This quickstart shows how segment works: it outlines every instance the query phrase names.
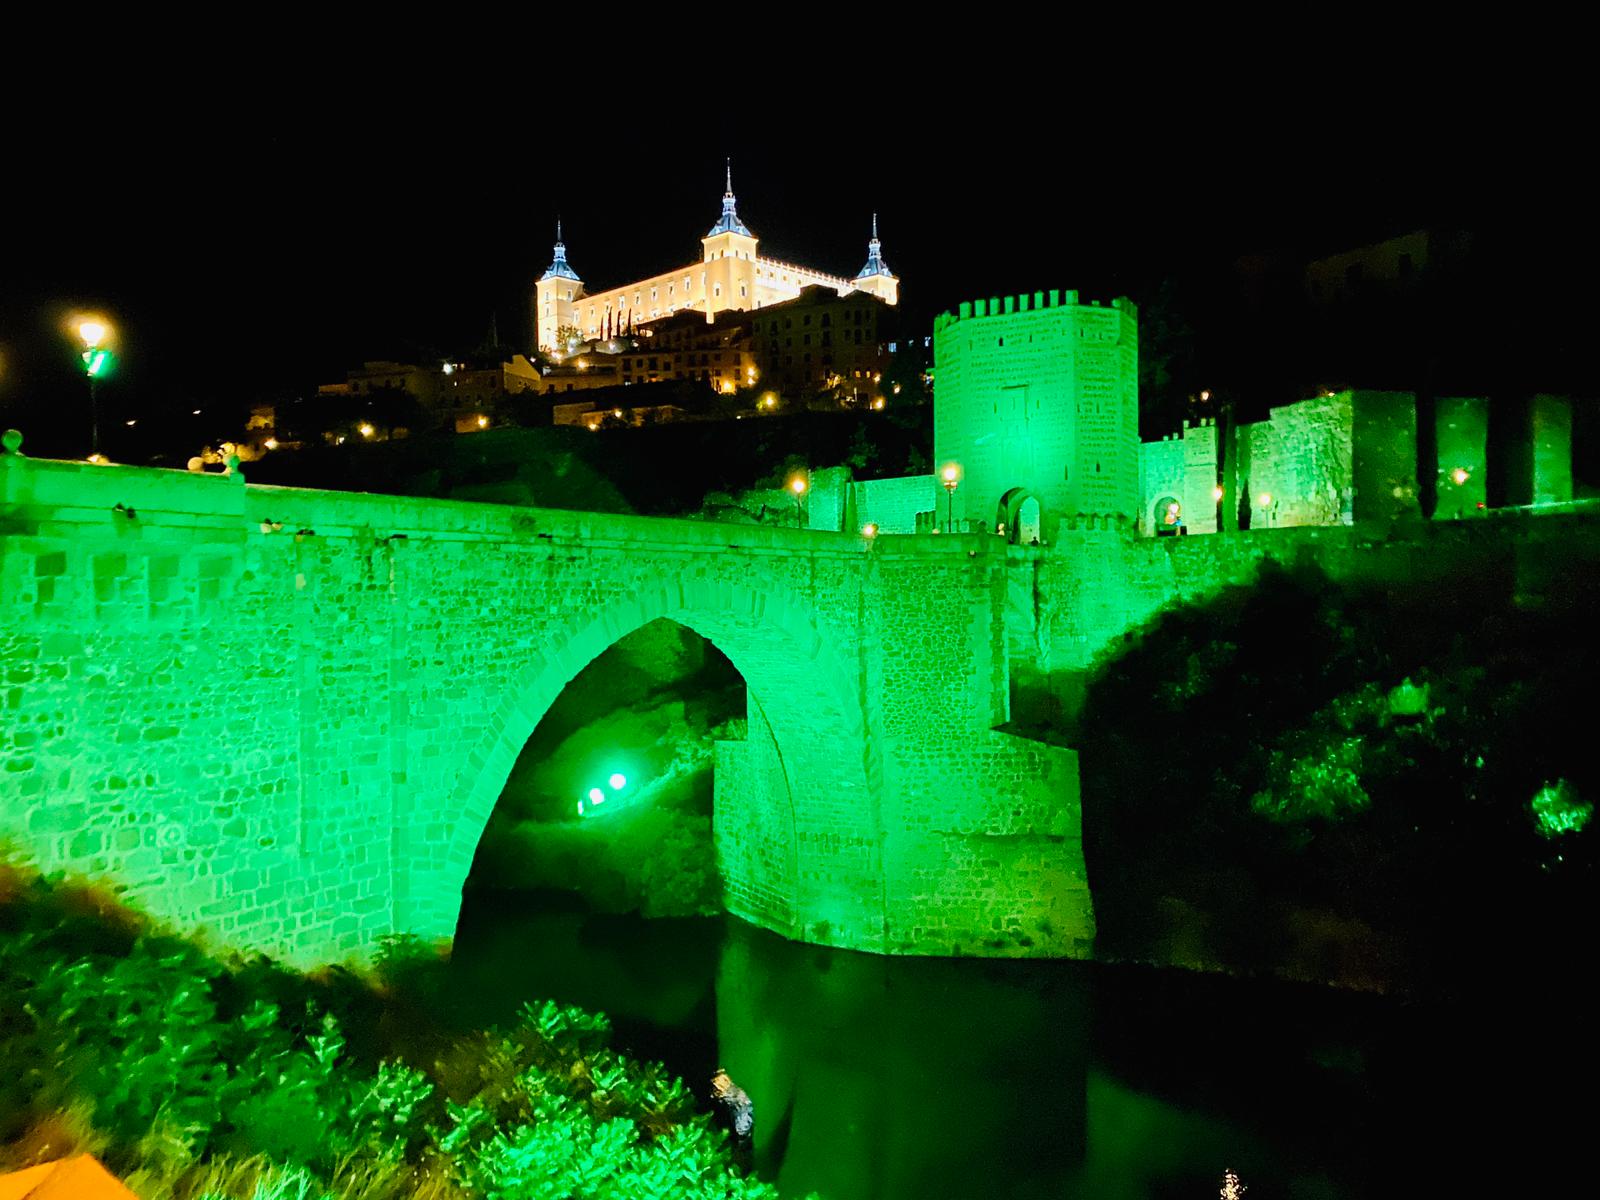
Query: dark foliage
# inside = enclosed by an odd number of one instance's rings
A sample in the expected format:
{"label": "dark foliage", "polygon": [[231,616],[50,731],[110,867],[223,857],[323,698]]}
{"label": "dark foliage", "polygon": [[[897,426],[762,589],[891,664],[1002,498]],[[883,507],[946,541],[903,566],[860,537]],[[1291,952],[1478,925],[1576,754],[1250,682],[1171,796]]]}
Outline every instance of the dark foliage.
{"label": "dark foliage", "polygon": [[[1600,651],[1586,569],[1577,566],[1544,605],[1521,608],[1489,600],[1468,587],[1426,592],[1340,586],[1315,570],[1265,569],[1257,583],[1165,614],[1092,682],[1082,723],[1086,847],[1105,953],[1139,958],[1162,957],[1177,922],[1200,926],[1208,965],[1293,969],[1368,985],[1449,983],[1491,951],[1537,970],[1559,961],[1594,905],[1595,830],[1554,830],[1537,816],[1537,795],[1580,825],[1600,790],[1600,770],[1589,747],[1590,696]],[[1325,943],[1308,961],[1307,941]]]}

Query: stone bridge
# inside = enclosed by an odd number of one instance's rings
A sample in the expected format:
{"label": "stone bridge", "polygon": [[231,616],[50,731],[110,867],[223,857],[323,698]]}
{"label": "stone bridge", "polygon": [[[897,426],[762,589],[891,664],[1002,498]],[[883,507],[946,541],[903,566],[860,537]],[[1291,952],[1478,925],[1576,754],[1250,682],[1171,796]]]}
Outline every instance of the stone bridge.
{"label": "stone bridge", "polygon": [[850,535],[257,486],[230,477],[32,459],[0,454],[0,843],[12,858],[108,880],[155,915],[302,963],[366,955],[384,934],[450,940],[476,845],[521,747],[564,685],[616,640],[652,619],[669,618],[709,638],[742,673],[748,689],[748,739],[716,745],[714,833],[729,911],[792,938],[888,954],[1085,955],[1095,929],[1083,865],[1075,753],[1008,733],[1007,547],[981,535],[866,539]]}

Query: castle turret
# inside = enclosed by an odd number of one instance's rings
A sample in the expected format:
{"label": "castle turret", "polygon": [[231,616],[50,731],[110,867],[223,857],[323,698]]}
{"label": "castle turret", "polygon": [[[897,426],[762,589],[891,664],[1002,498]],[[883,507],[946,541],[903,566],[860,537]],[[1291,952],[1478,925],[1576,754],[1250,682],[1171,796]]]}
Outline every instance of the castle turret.
{"label": "castle turret", "polygon": [[868,260],[854,280],[856,289],[874,295],[892,305],[897,303],[898,293],[898,280],[889,269],[882,256],[882,249],[877,227],[877,213],[872,216],[872,233],[868,249]]}
{"label": "castle turret", "polygon": [[1138,417],[1137,310],[1127,299],[1080,302],[1078,293],[1055,290],[967,301],[935,321],[934,463],[936,471],[954,468],[958,485],[951,497],[936,483],[929,500],[938,502],[942,525],[995,530],[1004,525],[1008,537],[1024,543],[1053,541],[1062,519],[1130,527],[1140,508]]}
{"label": "castle turret", "polygon": [[582,281],[567,261],[560,223],[558,218],[552,263],[536,284],[535,313],[537,347],[544,352],[562,352],[566,348],[558,344],[557,334],[560,329],[577,324],[574,312],[574,302],[583,295]]}
{"label": "castle turret", "polygon": [[726,185],[720,217],[702,241],[704,250],[705,310],[709,322],[717,312],[729,309],[746,310],[755,307],[757,238],[738,216],[735,195],[731,185],[731,158],[727,164]]}

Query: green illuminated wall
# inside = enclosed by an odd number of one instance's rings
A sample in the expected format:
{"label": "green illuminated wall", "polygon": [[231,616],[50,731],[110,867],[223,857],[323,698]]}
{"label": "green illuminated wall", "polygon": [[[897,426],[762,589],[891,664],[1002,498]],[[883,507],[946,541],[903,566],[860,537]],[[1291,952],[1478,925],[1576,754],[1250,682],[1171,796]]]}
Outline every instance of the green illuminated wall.
{"label": "green illuminated wall", "polygon": [[794,938],[886,953],[1084,954],[1094,928],[1081,854],[1075,754],[996,730],[1009,716],[1005,548],[996,538],[897,538],[661,520],[245,485],[242,478],[40,461],[5,454],[0,467],[0,842],[43,866],[108,878],[156,914],[300,961],[364,954],[388,932],[449,939],[477,841],[522,744],[567,681],[622,635],[665,616],[708,636],[742,672],[750,691],[750,739],[717,746],[716,844],[732,911]]}
{"label": "green illuminated wall", "polygon": [[1437,454],[1436,519],[1461,519],[1482,515],[1487,512],[1487,489],[1488,401],[1474,397],[1438,397],[1435,402],[1435,421]]}
{"label": "green illuminated wall", "polygon": [[1550,504],[1570,502],[1573,498],[1572,459],[1572,418],[1571,401],[1565,397],[1542,394],[1533,397],[1530,406],[1532,504]]}
{"label": "green illuminated wall", "polygon": [[[1057,521],[1079,513],[1117,516],[1132,524],[1139,506],[1139,446],[1137,426],[1137,316],[1131,301],[1079,303],[1077,293],[1050,291],[962,303],[956,315],[946,313],[935,321],[935,475],[948,463],[960,464],[961,482],[953,498],[953,517],[960,528],[995,529],[1004,498],[1020,489],[1039,499],[1045,541],[1051,540]],[[932,488],[940,523],[944,523],[947,499],[937,481]]]}

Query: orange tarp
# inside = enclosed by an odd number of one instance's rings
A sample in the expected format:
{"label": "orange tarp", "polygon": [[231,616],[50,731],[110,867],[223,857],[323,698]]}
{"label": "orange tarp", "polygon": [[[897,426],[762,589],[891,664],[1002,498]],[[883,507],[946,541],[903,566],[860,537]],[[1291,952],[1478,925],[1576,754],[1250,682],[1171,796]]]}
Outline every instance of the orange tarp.
{"label": "orange tarp", "polygon": [[93,1156],[85,1154],[40,1165],[0,1176],[0,1200],[138,1200],[137,1196],[106,1170]]}

